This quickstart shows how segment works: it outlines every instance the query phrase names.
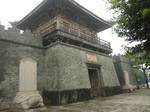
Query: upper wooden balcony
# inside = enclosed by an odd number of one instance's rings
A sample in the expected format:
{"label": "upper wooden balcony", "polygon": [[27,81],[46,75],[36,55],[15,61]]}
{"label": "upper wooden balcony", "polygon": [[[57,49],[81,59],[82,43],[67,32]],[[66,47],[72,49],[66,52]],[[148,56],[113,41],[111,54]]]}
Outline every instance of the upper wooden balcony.
{"label": "upper wooden balcony", "polygon": [[[91,29],[79,24],[74,22],[67,18],[61,16],[57,17],[56,17],[52,19],[48,22],[47,22],[44,24],[40,26],[32,32],[38,34],[39,32],[39,35],[43,38],[44,38],[48,35],[52,34],[52,33],[57,31],[62,32],[58,34],[61,35],[63,35],[64,36],[65,34],[65,38],[69,39],[68,38],[72,40],[73,41],[84,43],[88,45],[90,45],[96,47],[97,47],[103,51],[106,51],[107,53],[108,54],[112,52],[111,46],[110,42],[108,42],[99,38],[97,35],[97,32]],[[48,37],[48,38],[44,40],[46,41],[50,41],[53,37]]]}

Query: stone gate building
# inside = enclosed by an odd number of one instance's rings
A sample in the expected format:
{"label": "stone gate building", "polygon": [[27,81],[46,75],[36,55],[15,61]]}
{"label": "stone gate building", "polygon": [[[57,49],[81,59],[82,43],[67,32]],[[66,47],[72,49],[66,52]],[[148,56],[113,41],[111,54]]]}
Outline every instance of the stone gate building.
{"label": "stone gate building", "polygon": [[[2,25],[0,27],[0,95],[1,99],[15,101],[16,103],[20,103],[26,108],[30,108],[33,104],[38,102],[38,105],[42,106],[42,103],[52,105],[63,104],[75,102],[85,100],[99,96],[106,96],[110,95],[117,94],[121,91],[120,84],[117,77],[112,58],[108,55],[112,53],[111,46],[109,42],[104,41],[97,37],[97,33],[111,27],[111,25],[107,22],[86,9],[74,1],[72,0],[45,0],[25,17],[21,21],[12,23],[12,28],[7,29],[6,31]],[[20,35],[19,29],[25,31]]]}

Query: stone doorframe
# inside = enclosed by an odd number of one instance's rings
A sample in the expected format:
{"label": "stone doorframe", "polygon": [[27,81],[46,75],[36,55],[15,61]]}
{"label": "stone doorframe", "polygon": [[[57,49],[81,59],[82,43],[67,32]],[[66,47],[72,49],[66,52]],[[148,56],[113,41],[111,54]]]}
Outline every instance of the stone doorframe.
{"label": "stone doorframe", "polygon": [[104,83],[101,69],[102,67],[102,65],[94,63],[86,63],[87,67],[87,71],[89,69],[97,69],[98,73],[99,87],[99,92],[100,90],[99,96],[103,96],[105,93],[103,87],[104,87]]}
{"label": "stone doorframe", "polygon": [[30,58],[25,58],[20,61],[19,70],[19,91],[16,96],[14,100],[14,103],[17,104],[22,105],[20,106],[24,109],[27,109],[39,107],[43,107],[44,106],[42,97],[41,96],[37,89],[37,62],[34,60]]}

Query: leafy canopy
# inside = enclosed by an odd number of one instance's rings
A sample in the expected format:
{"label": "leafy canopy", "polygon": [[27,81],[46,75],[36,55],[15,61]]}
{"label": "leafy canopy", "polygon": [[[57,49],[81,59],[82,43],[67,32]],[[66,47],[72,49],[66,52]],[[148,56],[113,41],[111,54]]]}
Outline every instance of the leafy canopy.
{"label": "leafy canopy", "polygon": [[126,57],[131,59],[134,65],[145,65],[146,68],[149,68],[150,66],[150,60],[149,56],[146,51],[140,52],[135,52],[134,48],[127,47],[125,48],[126,52],[125,55]]}
{"label": "leafy canopy", "polygon": [[115,30],[119,36],[120,37],[126,37],[126,41],[127,40],[131,42],[138,41],[136,42],[141,42],[140,44],[134,47],[134,51],[143,51],[150,52],[150,0],[106,0],[110,3],[111,7],[114,11],[115,16],[114,16],[113,20],[116,24],[115,25]]}

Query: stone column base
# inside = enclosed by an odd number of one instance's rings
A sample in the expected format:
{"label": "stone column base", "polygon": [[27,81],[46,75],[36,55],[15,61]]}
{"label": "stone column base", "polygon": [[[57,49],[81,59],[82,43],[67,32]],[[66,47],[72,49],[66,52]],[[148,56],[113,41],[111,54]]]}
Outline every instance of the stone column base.
{"label": "stone column base", "polygon": [[18,92],[14,100],[14,103],[21,106],[23,109],[28,109],[37,108],[44,107],[43,100],[41,96],[38,91],[28,91],[24,92]]}
{"label": "stone column base", "polygon": [[125,85],[124,87],[123,85],[123,89],[126,93],[126,91],[128,92],[132,92],[137,88],[132,85]]}

